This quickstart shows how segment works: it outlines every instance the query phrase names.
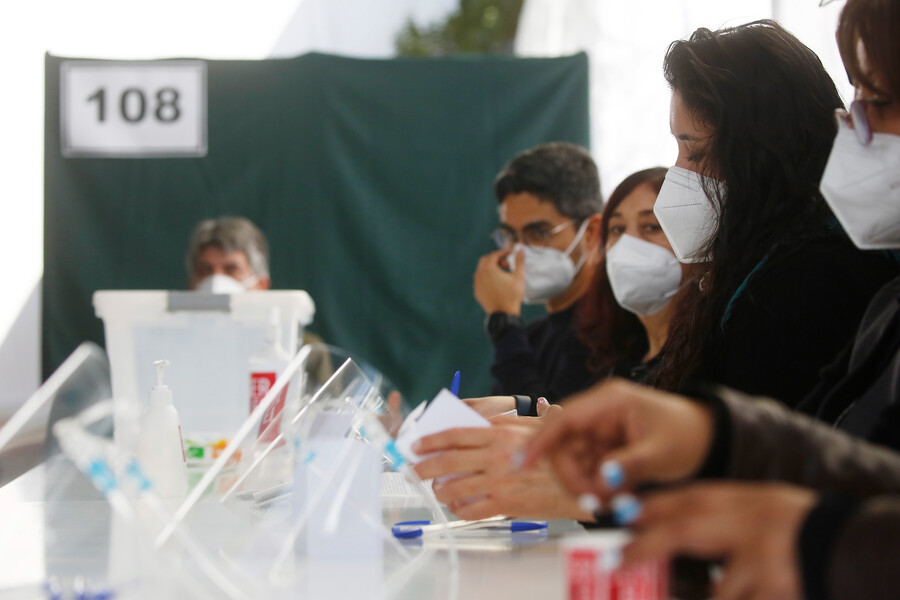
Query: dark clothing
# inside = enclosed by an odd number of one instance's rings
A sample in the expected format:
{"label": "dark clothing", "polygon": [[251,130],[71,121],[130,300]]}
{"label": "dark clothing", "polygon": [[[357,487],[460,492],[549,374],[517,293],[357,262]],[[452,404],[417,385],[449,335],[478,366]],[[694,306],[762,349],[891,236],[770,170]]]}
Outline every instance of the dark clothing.
{"label": "dark clothing", "polygon": [[511,327],[494,343],[495,357],[491,370],[495,383],[492,391],[493,395],[529,395],[534,400],[543,395],[551,403],[556,403],[563,398],[588,387],[597,378],[587,367],[588,351],[577,338],[574,325],[575,305],[565,310],[548,314],[529,323],[524,327]]}
{"label": "dark clothing", "polygon": [[610,371],[609,376],[627,379],[636,383],[647,384],[654,372],[660,365],[661,361],[658,355],[646,362],[632,361],[624,361],[614,366]]}
{"label": "dark clothing", "polygon": [[716,435],[701,476],[724,477],[746,480],[778,480],[806,486],[824,493],[819,503],[807,516],[801,528],[798,541],[798,561],[806,599],[829,598],[836,600],[885,600],[897,598],[896,569],[900,561],[900,454],[859,440],[762,398],[752,402],[740,394],[723,388],[703,395],[716,409]]}
{"label": "dark clothing", "polygon": [[735,296],[718,329],[719,338],[710,344],[710,358],[695,378],[718,383],[749,393],[773,397],[791,407],[796,406],[817,384],[821,369],[831,363],[854,334],[871,299],[882,286],[900,273],[897,263],[884,253],[859,251],[843,234],[831,233],[776,249],[758,266]]}
{"label": "dark clothing", "polygon": [[900,395],[900,277],[884,286],[872,300],[854,339],[823,373],[820,383],[798,407],[801,411],[814,416],[847,432],[890,447],[900,450],[900,408],[896,405]]}

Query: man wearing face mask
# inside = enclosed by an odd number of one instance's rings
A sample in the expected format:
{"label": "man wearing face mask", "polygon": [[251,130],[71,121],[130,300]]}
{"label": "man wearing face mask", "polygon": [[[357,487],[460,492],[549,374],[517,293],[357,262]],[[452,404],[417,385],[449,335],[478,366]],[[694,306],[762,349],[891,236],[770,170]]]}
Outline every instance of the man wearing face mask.
{"label": "man wearing face mask", "polygon": [[247,218],[229,216],[201,221],[191,234],[186,261],[190,289],[218,293],[233,293],[248,290],[268,290],[271,284],[268,267],[268,243],[263,233]]}
{"label": "man wearing face mask", "polygon": [[[501,224],[492,236],[500,249],[481,257],[474,278],[474,296],[486,313],[485,328],[496,350],[492,370],[495,394],[517,394],[516,407],[520,414],[535,415],[538,397],[545,397],[552,403],[588,386],[595,378],[586,366],[587,350],[577,338],[573,322],[576,305],[587,291],[599,257],[600,211],[602,202],[597,168],[587,151],[576,145],[564,143],[547,143],[517,155],[499,173],[494,184]],[[522,303],[544,305],[548,314],[527,324],[521,318]]]}
{"label": "man wearing face mask", "polygon": [[[250,220],[243,217],[224,216],[199,222],[191,234],[185,259],[188,276],[188,287],[192,290],[224,294],[268,290],[272,284],[269,274],[269,247],[266,237]],[[320,337],[304,329],[302,344],[325,343]]]}

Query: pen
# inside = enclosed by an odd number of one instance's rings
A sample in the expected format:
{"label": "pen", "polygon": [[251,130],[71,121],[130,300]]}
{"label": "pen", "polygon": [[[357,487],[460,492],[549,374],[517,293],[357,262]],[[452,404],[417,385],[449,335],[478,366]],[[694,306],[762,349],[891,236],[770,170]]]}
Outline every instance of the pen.
{"label": "pen", "polygon": [[427,520],[419,521],[409,521],[396,523],[392,528],[392,532],[395,537],[402,539],[412,539],[435,533],[440,533],[447,530],[473,530],[494,529],[515,532],[541,530],[547,528],[547,522],[541,521],[514,521],[503,514],[490,518],[474,521],[459,520],[453,521],[446,525],[440,523],[434,524]]}
{"label": "pen", "polygon": [[458,397],[459,393],[460,376],[460,372],[458,369],[454,374],[451,385],[450,390],[452,394]]}

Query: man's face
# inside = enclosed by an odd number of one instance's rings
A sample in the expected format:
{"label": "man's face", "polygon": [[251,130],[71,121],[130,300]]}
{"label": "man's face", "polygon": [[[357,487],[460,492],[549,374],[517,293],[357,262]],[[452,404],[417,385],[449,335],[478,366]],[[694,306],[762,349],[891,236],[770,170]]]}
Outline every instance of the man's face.
{"label": "man's face", "polygon": [[[499,207],[499,215],[502,227],[515,237],[518,242],[530,245],[552,247],[565,252],[577,234],[578,223],[558,212],[552,202],[540,200],[537,196],[527,192],[507,195]],[[576,263],[580,257],[580,249],[574,248],[571,257]]]}
{"label": "man's face", "polygon": [[[213,275],[226,275],[241,282],[255,275],[245,252],[241,251],[235,251],[227,253],[220,247],[216,245],[208,245],[201,250],[196,260],[194,278],[190,283],[191,290],[195,288],[199,282]],[[269,279],[262,277],[254,285],[247,288],[253,290],[264,290],[269,288]]]}

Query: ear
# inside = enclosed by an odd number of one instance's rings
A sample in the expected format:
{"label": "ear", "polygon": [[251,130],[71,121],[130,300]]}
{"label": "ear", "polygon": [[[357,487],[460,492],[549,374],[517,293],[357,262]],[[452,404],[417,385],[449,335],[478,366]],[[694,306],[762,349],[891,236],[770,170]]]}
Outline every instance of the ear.
{"label": "ear", "polygon": [[594,250],[598,249],[600,245],[602,224],[602,217],[598,212],[587,219],[588,223],[584,236],[588,250]]}

